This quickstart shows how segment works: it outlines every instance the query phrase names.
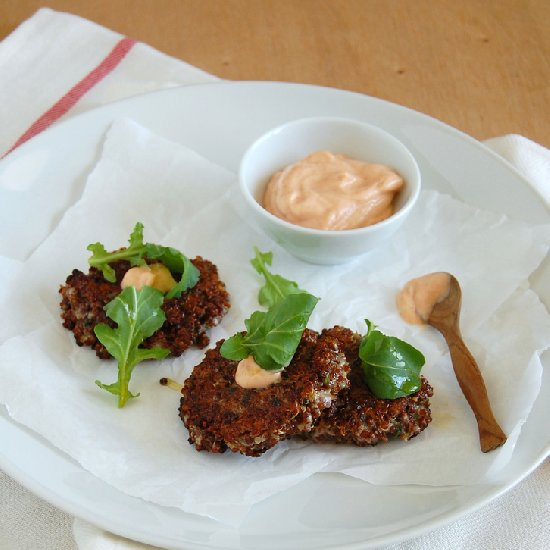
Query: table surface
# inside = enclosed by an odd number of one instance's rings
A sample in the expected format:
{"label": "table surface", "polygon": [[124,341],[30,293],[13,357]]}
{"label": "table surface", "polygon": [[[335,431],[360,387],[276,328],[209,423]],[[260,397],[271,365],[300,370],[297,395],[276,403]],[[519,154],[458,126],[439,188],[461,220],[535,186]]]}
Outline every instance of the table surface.
{"label": "table surface", "polygon": [[[272,80],[308,83],[351,90],[392,101],[428,114],[462,130],[480,140],[508,133],[519,133],[550,148],[550,125],[546,115],[550,99],[550,7],[549,0],[414,0],[229,0],[48,0],[47,7],[76,14],[136,39],[220,77],[233,80]],[[0,40],[44,4],[43,0],[0,0]]]}

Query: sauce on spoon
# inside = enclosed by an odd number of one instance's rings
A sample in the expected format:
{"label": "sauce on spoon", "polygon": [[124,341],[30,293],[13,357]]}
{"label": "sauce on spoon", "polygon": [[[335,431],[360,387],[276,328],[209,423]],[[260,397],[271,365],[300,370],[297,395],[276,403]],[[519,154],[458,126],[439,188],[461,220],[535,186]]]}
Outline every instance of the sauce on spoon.
{"label": "sauce on spoon", "polygon": [[449,273],[443,272],[435,272],[410,280],[397,295],[396,302],[400,316],[407,322],[413,324],[426,324],[431,313],[435,305],[445,299],[449,294],[451,277]]}
{"label": "sauce on spoon", "polygon": [[433,273],[410,281],[398,295],[398,300],[414,307],[414,315],[410,316],[410,310],[405,308],[404,320],[419,319],[437,329],[444,337],[448,345],[455,374],[460,387],[476,418],[482,452],[488,452],[497,448],[504,444],[507,438],[493,415],[484,381],[475,359],[463,341],[459,326],[459,320],[461,304],[461,290],[457,278],[447,273]]}

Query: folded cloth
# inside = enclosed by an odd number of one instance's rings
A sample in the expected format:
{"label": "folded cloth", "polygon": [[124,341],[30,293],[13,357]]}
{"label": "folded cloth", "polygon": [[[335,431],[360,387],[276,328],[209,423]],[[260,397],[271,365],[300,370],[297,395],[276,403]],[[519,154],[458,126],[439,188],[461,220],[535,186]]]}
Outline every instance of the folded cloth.
{"label": "folded cloth", "polygon": [[147,45],[128,38],[74,15],[56,12],[45,8],[38,11],[1,42],[0,51],[0,72],[2,79],[0,90],[0,118],[2,125],[0,136],[0,155],[8,151],[59,120],[97,106],[137,94],[175,86],[215,82],[217,78],[184,62],[161,53]]}
{"label": "folded cloth", "polygon": [[550,164],[548,161],[548,150],[540,145],[520,135],[511,134],[504,136],[490,139],[485,142],[492,150],[501,156],[514,166],[539,193],[550,209]]}
{"label": "folded cloth", "polygon": [[[0,136],[0,155],[4,154],[59,120],[90,108],[143,92],[179,85],[213,82],[216,78],[188,64],[165,55],[149,47],[75,16],[42,9],[0,43],[0,70],[3,76],[0,92],[0,116],[3,122],[3,130]],[[513,490],[471,515],[425,536],[394,548],[468,548],[479,546],[490,549],[503,548],[546,548],[550,533],[547,521],[550,498],[550,461],[546,460],[528,479]],[[29,494],[4,474],[0,474],[0,489],[4,498],[0,500],[0,547],[7,550],[60,548],[99,549],[131,548],[142,549],[148,546],[121,539],[77,519],[73,522],[74,543],[67,530],[72,518]],[[549,203],[550,152],[520,136],[505,136],[491,140],[486,144],[513,164]]]}

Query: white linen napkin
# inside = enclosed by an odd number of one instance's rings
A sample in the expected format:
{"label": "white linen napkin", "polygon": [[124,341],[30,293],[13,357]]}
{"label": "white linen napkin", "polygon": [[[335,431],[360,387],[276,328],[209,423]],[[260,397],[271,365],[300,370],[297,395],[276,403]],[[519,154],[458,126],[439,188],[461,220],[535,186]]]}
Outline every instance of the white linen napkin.
{"label": "white linen napkin", "polygon": [[[0,136],[0,156],[7,151],[48,112],[52,114],[42,126],[54,118],[54,122],[94,107],[133,95],[176,86],[215,82],[218,78],[182,61],[163,54],[145,44],[134,41],[80,17],[43,8],[38,11],[2,41],[0,49],[0,118],[2,125]],[[102,64],[122,40],[122,49]]]}
{"label": "white linen napkin", "polygon": [[[123,38],[118,35],[80,18],[47,10],[41,10],[0,44],[0,69],[4,76],[0,90],[0,112],[4,125],[0,146],[0,152],[9,150],[23,135],[71,89],[82,90],[78,86],[83,80],[88,85],[87,75],[97,68]],[[485,523],[496,525],[495,509],[504,511],[510,527],[505,534],[492,532],[493,540],[483,546],[489,548],[516,548],[514,541],[520,540],[526,548],[544,548],[543,543],[548,540],[548,533],[525,529],[523,522],[525,516],[518,512],[517,499],[526,503],[525,508],[530,510],[529,521],[544,525],[549,503],[548,492],[533,492],[533,484],[548,488],[550,465],[548,461],[535,472],[522,492],[522,485],[513,492],[513,499],[508,494],[472,516],[408,544],[407,548],[429,548],[457,547],[455,535],[460,534],[460,540],[478,542],[481,535],[479,525]],[[106,75],[95,82],[67,111],[56,118],[70,102],[66,102],[53,115],[56,120],[88,108],[137,93],[169,86],[214,81],[213,77],[180,61],[165,56],[143,44],[126,44],[128,50],[115,66],[113,59]],[[544,175],[550,170],[550,152],[518,136],[491,139],[490,146],[506,154],[509,161],[516,165],[542,194],[549,181]],[[79,548],[144,548],[145,546],[112,536],[77,519],[74,524],[74,535]],[[0,547],[14,550],[25,535],[23,528],[17,536],[13,534],[18,528],[16,516],[13,511],[19,499],[1,509],[0,536]],[[13,483],[2,475],[2,494],[14,494]],[[55,545],[45,546],[43,540],[36,539],[25,547],[50,548]],[[53,43],[58,45],[44,56],[44,47]],[[55,69],[56,79],[47,78]],[[35,89],[40,89],[40,97],[35,97]],[[1,532],[4,525],[9,538]],[[30,505],[25,513],[33,511]]]}

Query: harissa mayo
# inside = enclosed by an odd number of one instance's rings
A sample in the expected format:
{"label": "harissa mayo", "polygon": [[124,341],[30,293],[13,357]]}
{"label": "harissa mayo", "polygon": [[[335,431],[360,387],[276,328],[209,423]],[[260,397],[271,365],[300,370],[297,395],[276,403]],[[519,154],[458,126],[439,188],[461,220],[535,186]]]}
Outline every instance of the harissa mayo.
{"label": "harissa mayo", "polygon": [[263,206],[274,215],[293,224],[305,227],[326,230],[344,230],[370,226],[393,215],[395,198],[404,186],[404,180],[399,174],[385,165],[362,162],[345,156],[327,151],[318,151],[274,174],[267,186],[263,199]]}

